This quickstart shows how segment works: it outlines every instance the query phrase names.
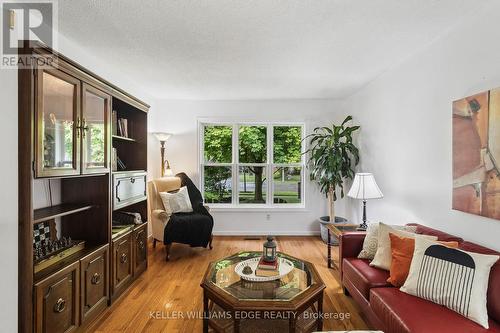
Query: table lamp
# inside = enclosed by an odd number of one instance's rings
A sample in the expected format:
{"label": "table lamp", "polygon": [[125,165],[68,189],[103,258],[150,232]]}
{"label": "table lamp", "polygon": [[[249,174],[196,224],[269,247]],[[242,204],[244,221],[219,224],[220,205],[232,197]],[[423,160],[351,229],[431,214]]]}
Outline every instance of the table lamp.
{"label": "table lamp", "polygon": [[168,176],[172,176],[173,174],[172,169],[171,171],[170,165],[167,159],[165,159],[165,145],[166,141],[174,134],[162,132],[153,132],[155,133],[151,133],[157,138],[161,145],[160,153],[161,151],[161,177]]}
{"label": "table lamp", "polygon": [[362,220],[363,222],[360,226],[360,228],[365,229],[367,228],[366,209],[366,201],[370,199],[375,199],[382,198],[383,195],[376,182],[373,174],[369,173],[356,173],[353,183],[347,195],[352,198],[359,199],[363,200],[363,216]]}

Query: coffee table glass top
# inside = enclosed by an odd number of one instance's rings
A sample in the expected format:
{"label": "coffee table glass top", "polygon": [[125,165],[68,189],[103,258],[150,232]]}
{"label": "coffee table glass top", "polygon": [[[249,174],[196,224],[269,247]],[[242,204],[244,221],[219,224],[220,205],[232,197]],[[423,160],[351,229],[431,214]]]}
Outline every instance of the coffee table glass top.
{"label": "coffee table glass top", "polygon": [[278,256],[289,260],[294,264],[294,269],[287,275],[279,280],[264,282],[252,282],[241,279],[236,273],[234,269],[239,262],[252,258],[258,257],[262,255],[262,251],[253,251],[249,252],[242,252],[219,260],[212,264],[206,278],[209,282],[228,293],[239,300],[280,300],[285,301],[290,300],[306,290],[316,282],[309,268],[311,264],[308,263],[282,253],[278,253]]}

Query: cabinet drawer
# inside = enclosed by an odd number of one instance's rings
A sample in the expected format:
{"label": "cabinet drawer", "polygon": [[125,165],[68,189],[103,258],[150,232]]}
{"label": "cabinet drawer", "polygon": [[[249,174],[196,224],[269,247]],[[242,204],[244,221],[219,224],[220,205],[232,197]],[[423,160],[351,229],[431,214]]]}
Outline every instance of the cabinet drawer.
{"label": "cabinet drawer", "polygon": [[70,332],[76,329],[79,324],[79,262],[78,261],[53,275],[35,284],[35,333],[57,333]]}
{"label": "cabinet drawer", "polygon": [[133,238],[134,244],[134,276],[137,276],[144,271],[147,267],[147,223],[145,223],[134,230]]}
{"label": "cabinet drawer", "polygon": [[128,284],[132,277],[132,234],[131,232],[113,241],[113,256],[112,260],[113,264],[113,287],[112,285],[113,294],[116,294],[120,289]]}
{"label": "cabinet drawer", "polygon": [[124,172],[122,173],[115,173],[113,176],[113,203],[114,209],[118,209],[144,200],[146,199],[146,172]]}
{"label": "cabinet drawer", "polygon": [[108,258],[108,247],[107,245],[80,260],[81,284],[81,315],[82,325],[90,318],[95,316],[107,306],[108,293],[109,287]]}

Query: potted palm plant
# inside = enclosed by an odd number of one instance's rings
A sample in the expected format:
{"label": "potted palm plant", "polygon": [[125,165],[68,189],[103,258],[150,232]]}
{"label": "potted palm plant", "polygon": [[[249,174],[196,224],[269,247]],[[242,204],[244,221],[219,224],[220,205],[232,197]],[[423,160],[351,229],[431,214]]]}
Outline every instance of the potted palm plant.
{"label": "potted palm plant", "polygon": [[324,216],[319,219],[321,226],[321,234],[324,242],[327,243],[327,236],[326,223],[345,222],[344,218],[335,216],[335,211],[334,202],[338,199],[337,192],[340,191],[340,198],[344,197],[344,193],[343,184],[345,179],[352,179],[355,174],[354,168],[359,162],[359,149],[354,145],[352,135],[361,126],[348,126],[347,123],[351,121],[353,117],[347,116],[340,126],[334,124],[330,127],[320,127],[314,128],[313,132],[304,138],[304,140],[309,139],[309,148],[303,153],[308,155],[307,166],[309,170],[310,179],[315,181],[319,186],[320,191],[326,195],[328,202],[329,216]]}

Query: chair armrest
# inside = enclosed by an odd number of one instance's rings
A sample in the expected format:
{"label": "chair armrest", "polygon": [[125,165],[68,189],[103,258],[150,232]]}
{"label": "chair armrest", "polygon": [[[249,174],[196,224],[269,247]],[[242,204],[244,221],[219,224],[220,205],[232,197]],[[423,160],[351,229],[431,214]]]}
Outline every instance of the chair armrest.
{"label": "chair armrest", "polygon": [[160,209],[156,209],[151,212],[151,227],[153,238],[159,241],[163,241],[164,230],[170,218],[170,217],[165,210]]}
{"label": "chair armrest", "polygon": [[343,258],[354,258],[358,256],[362,249],[364,240],[366,236],[366,232],[347,232],[340,235],[339,240],[339,249],[340,263],[342,263]]}
{"label": "chair armrest", "polygon": [[152,215],[153,213],[153,217],[162,220],[168,220],[170,218],[170,214],[169,216],[166,211],[161,209],[156,209],[158,210],[153,210]]}

